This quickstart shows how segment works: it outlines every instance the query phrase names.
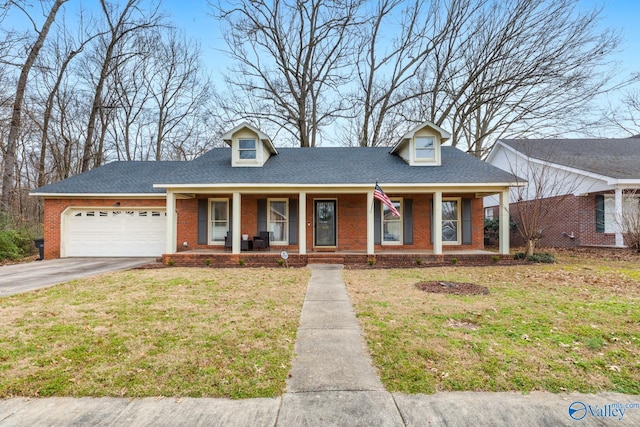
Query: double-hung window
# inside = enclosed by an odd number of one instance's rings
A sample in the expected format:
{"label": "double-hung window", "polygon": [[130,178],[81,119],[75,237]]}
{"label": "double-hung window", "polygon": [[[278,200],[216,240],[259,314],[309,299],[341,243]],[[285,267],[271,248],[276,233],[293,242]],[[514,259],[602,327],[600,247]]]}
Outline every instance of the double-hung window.
{"label": "double-hung window", "polygon": [[229,218],[228,199],[210,199],[210,244],[224,244],[226,235],[229,228]]}
{"label": "double-hung window", "polygon": [[[395,244],[400,245],[403,243],[403,237],[402,232],[403,228],[402,217],[396,217],[384,203],[381,203],[382,213],[382,244],[387,244],[391,245]],[[402,212],[402,199],[390,199],[398,212]]]}
{"label": "double-hung window", "polygon": [[238,139],[238,152],[240,160],[254,160],[257,158],[257,154],[256,139]]}
{"label": "double-hung window", "polygon": [[415,157],[416,161],[430,161],[435,160],[435,138],[431,136],[416,136],[415,139]]}
{"label": "double-hung window", "polygon": [[268,204],[268,217],[267,215],[268,223],[268,229],[271,233],[271,243],[276,244],[288,244],[288,232],[289,228],[288,215],[288,199],[269,199]]}
{"label": "double-hung window", "polygon": [[442,204],[442,240],[443,244],[460,244],[461,240],[460,236],[461,236],[460,198],[452,198],[450,199],[443,199]]}

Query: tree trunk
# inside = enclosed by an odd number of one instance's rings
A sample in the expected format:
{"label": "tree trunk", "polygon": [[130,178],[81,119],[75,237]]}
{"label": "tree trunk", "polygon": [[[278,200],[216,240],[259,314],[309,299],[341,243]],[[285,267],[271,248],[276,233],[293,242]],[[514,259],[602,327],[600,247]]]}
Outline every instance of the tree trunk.
{"label": "tree trunk", "polygon": [[13,201],[13,191],[17,162],[17,142],[20,134],[22,105],[26,89],[28,77],[30,71],[37,58],[46,38],[52,24],[59,9],[67,0],[56,0],[51,9],[48,16],[39,33],[37,39],[31,48],[24,64],[22,67],[19,79],[17,84],[12,113],[6,151],[3,162],[3,166],[4,174],[2,182],[2,195],[0,201],[0,209],[7,213]]}

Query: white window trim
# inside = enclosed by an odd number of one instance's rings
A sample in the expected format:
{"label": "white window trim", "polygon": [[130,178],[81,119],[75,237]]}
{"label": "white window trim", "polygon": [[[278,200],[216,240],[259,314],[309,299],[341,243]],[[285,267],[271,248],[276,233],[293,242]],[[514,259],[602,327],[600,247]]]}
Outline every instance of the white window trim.
{"label": "white window trim", "polygon": [[[242,162],[256,162],[258,159],[258,142],[256,138],[246,137],[238,137],[238,160]],[[253,141],[254,145],[254,149],[245,149],[241,148],[240,143],[242,141]],[[251,158],[243,159],[241,156],[241,152],[247,152],[252,150],[255,154],[255,157]]]}
{"label": "white window trim", "polygon": [[[399,222],[400,226],[400,235],[398,241],[385,241],[384,236],[384,226],[385,222],[384,215],[385,206],[384,203],[380,203],[381,209],[380,223],[381,231],[380,229],[381,243],[383,245],[396,246],[405,244],[403,242],[404,238],[403,234],[404,228],[403,219],[402,215],[395,220],[392,222]],[[399,203],[398,211],[403,213],[403,198],[398,198],[390,197],[391,201]]]}
{"label": "white window trim", "polygon": [[280,241],[274,240],[270,241],[270,245],[281,246],[285,246],[289,244],[289,220],[290,216],[289,211],[289,198],[267,198],[267,230],[271,233],[271,210],[270,206],[272,202],[285,202],[286,206],[286,221],[284,222],[286,231],[287,239],[286,241]]}
{"label": "white window trim", "polygon": [[208,198],[208,225],[207,230],[208,238],[207,236],[208,245],[221,246],[225,245],[224,239],[220,241],[214,241],[212,237],[213,224],[214,220],[212,217],[212,206],[213,202],[225,202],[227,207],[227,218],[226,222],[227,226],[227,230],[229,230],[230,217],[229,206],[230,206],[229,199],[225,198]]}
{"label": "white window trim", "polygon": [[[419,135],[414,137],[414,157],[416,162],[420,162],[431,163],[436,161],[436,155],[437,157],[436,150],[437,150],[436,146],[437,142],[435,136],[425,135]],[[433,150],[433,157],[423,158],[418,156],[419,148],[417,144],[418,140],[423,138],[426,139],[431,139],[433,144],[431,150]]]}
{"label": "white window trim", "polygon": [[[444,245],[461,245],[462,227],[461,211],[462,207],[461,203],[462,197],[443,197],[442,203],[453,201],[457,202],[457,241],[447,241],[443,240],[442,243]],[[443,217],[443,223],[445,220]]]}

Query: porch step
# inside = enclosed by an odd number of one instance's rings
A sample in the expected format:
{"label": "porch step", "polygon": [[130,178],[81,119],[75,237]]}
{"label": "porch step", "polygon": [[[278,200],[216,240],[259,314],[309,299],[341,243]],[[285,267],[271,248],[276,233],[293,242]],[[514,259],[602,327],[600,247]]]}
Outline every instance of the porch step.
{"label": "porch step", "polygon": [[345,261],[344,257],[336,256],[309,256],[307,262],[309,264],[344,264]]}

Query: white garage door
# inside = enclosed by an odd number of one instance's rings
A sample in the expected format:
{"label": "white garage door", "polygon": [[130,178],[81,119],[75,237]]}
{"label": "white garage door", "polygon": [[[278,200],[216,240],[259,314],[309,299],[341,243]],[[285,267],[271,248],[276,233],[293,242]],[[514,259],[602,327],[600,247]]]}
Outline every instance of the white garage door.
{"label": "white garage door", "polygon": [[105,208],[96,210],[81,209],[75,209],[66,213],[66,228],[64,235],[65,256],[70,257],[103,256],[159,256],[164,252],[166,241],[166,210],[157,208],[130,210],[110,209]]}

